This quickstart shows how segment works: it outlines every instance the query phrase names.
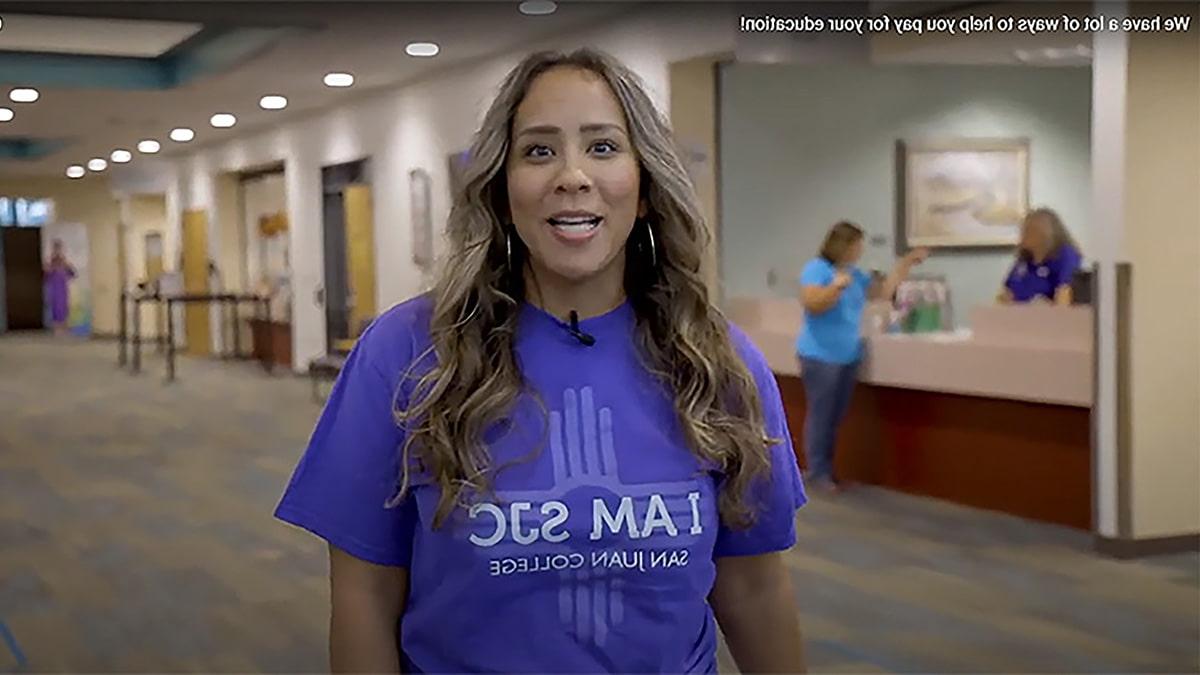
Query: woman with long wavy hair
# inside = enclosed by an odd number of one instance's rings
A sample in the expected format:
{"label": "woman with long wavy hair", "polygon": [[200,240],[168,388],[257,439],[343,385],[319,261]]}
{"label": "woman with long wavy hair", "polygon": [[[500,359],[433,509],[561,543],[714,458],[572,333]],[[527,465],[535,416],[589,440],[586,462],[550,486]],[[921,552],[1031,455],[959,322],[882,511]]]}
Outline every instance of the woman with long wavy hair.
{"label": "woman with long wavy hair", "polygon": [[1023,220],[1015,260],[996,299],[1002,304],[1038,302],[1069,306],[1073,301],[1073,281],[1082,264],[1082,256],[1079,247],[1056,211],[1042,207],[1029,212]]}
{"label": "woman with long wavy hair", "polygon": [[388,310],[365,331],[347,361],[276,514],[326,539],[331,549],[331,666],[337,672],[715,672],[718,623],[742,671],[797,672],[804,668],[794,593],[781,554],[795,544],[795,511],[806,501],[776,383],[761,354],[713,306],[701,269],[707,233],[692,186],[664,121],[635,75],[609,56],[585,49],[571,54],[537,53],[512,70],[483,121],[449,217],[447,253],[433,291]]}

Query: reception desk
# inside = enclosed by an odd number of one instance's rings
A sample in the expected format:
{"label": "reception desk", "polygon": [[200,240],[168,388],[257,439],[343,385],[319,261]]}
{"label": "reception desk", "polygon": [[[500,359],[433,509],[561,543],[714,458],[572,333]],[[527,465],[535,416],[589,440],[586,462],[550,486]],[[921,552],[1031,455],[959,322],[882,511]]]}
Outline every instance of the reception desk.
{"label": "reception desk", "polygon": [[[1089,307],[1008,306],[976,308],[969,316],[970,329],[926,334],[888,334],[880,331],[874,317],[887,308],[870,308],[864,320],[866,349],[858,386],[839,440],[835,469],[843,478],[1082,529],[1091,527],[1090,412],[1093,394],[1093,318]],[[765,355],[780,384],[793,441],[802,464],[805,399],[794,345],[803,317],[798,299],[732,299],[725,308],[730,319],[745,331]]]}

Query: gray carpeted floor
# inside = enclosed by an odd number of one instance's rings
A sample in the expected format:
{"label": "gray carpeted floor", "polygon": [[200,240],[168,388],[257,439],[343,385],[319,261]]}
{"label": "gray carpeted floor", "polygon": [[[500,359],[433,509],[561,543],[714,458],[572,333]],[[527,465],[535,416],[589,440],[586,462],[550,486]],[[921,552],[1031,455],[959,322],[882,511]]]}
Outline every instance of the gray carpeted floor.
{"label": "gray carpeted floor", "polygon": [[[327,585],[325,551],[321,543],[272,519],[271,511],[318,415],[307,381],[287,375],[268,377],[254,364],[180,359],[178,382],[164,385],[161,358],[148,353],[145,372],[134,378],[116,367],[116,344],[11,335],[0,337],[0,669],[66,672],[317,672],[326,668]],[[864,488],[834,499],[815,499],[800,515],[801,542],[791,556],[813,672],[1195,672],[1200,669],[1200,562],[1194,554],[1123,563],[1094,555],[1086,534],[881,491]]]}

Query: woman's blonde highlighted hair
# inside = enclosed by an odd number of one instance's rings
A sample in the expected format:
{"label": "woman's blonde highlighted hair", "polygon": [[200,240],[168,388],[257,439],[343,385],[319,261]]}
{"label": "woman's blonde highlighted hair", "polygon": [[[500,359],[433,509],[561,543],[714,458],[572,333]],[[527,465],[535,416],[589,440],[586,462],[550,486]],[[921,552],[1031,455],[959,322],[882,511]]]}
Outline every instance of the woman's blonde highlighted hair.
{"label": "woman's blonde highlighted hair", "polygon": [[635,225],[626,248],[625,290],[636,316],[635,341],[642,361],[672,399],[685,439],[702,464],[723,474],[719,503],[722,520],[732,526],[745,526],[754,519],[746,487],[769,470],[769,445],[756,382],[731,341],[727,322],[711,302],[700,268],[709,237],[694,189],[675,146],[667,121],[655,108],[638,77],[613,58],[591,49],[569,53],[541,52],[527,57],[508,74],[472,143],[447,224],[447,253],[432,290],[431,346],[404,379],[413,383],[411,393],[398,396],[396,419],[407,434],[402,449],[399,497],[407,493],[417,472],[442,490],[434,521],[438,527],[458,507],[491,490],[496,470],[483,437],[502,425],[521,394],[530,394],[514,357],[519,306],[526,297],[522,269],[528,255],[508,223],[506,164],[514,115],[534,79],[552,68],[568,67],[590,72],[606,81],[623,108],[641,172],[641,197],[648,207],[646,217]]}
{"label": "woman's blonde highlighted hair", "polygon": [[[1060,216],[1055,210],[1047,207],[1039,207],[1027,213],[1022,222],[1022,228],[1028,227],[1031,222],[1040,218],[1045,219],[1049,224],[1051,241],[1049,251],[1051,255],[1058,254],[1062,248],[1069,246],[1077,251],[1081,250]],[[1017,250],[1017,258],[1023,260],[1031,260],[1032,254],[1019,244]]]}

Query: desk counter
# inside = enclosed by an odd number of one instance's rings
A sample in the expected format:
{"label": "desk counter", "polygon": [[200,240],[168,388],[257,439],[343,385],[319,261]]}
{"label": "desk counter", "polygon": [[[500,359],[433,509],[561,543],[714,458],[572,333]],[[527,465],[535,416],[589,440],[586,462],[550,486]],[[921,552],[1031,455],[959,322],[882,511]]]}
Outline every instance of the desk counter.
{"label": "desk counter", "polygon": [[[1090,307],[988,307],[975,309],[971,317],[974,329],[920,334],[887,334],[869,330],[865,332],[866,349],[859,382],[898,388],[1091,408],[1093,393],[1092,321]],[[802,319],[800,302],[787,299],[740,299],[731,301],[728,311],[731,320],[745,331],[763,353],[773,371],[780,375],[799,376],[800,366],[794,350]],[[871,322],[871,311],[863,323]]]}
{"label": "desk counter", "polygon": [[[909,335],[867,331],[865,356],[851,408],[839,436],[836,466],[840,477],[1087,530],[1091,521],[1090,409],[1093,395],[1092,320],[1090,307],[980,307],[970,314],[971,330]],[[806,402],[794,345],[802,320],[802,308],[796,299],[756,299],[731,300],[725,311],[761,350],[777,376],[798,458],[805,465],[802,440]],[[878,307],[870,309],[863,323],[871,326]]]}

